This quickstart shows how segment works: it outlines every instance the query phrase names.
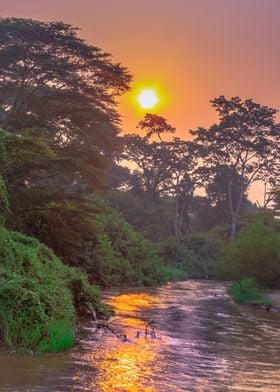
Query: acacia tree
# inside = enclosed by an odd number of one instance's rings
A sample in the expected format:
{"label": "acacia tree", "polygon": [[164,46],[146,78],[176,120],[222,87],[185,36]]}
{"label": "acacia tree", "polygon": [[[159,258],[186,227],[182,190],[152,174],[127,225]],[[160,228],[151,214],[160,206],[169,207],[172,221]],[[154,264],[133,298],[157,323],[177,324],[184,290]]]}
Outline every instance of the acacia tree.
{"label": "acacia tree", "polygon": [[[219,114],[219,123],[212,126],[208,129],[200,128],[190,133],[195,137],[194,142],[196,143],[198,155],[203,159],[203,172],[205,180],[210,179],[222,167],[226,174],[226,180],[228,195],[228,206],[231,218],[231,229],[230,238],[232,242],[235,238],[238,217],[240,213],[242,202],[250,186],[256,181],[273,178],[277,162],[279,162],[279,124],[276,123],[276,110],[260,104],[256,103],[250,99],[242,101],[239,97],[235,97],[228,100],[223,95],[211,101],[213,106]],[[238,184],[234,183],[234,179],[237,173],[242,180]]]}
{"label": "acacia tree", "polygon": [[[197,160],[192,148],[192,143],[175,138],[169,142],[162,141],[162,135],[165,133],[172,133],[176,130],[162,117],[148,114],[146,114],[144,120],[139,123],[139,127],[147,132],[143,137],[134,134],[125,136],[125,146],[123,158],[135,164],[134,176],[138,179],[138,182],[150,201],[155,204],[160,196],[171,197],[174,202],[174,210],[173,231],[176,236],[181,234],[182,227],[188,204],[193,195],[195,184],[193,177],[193,172]],[[159,137],[160,141],[152,141],[151,139],[155,134]]]}
{"label": "acacia tree", "polygon": [[[164,186],[165,182],[170,175],[169,171],[170,163],[169,155],[170,153],[168,148],[165,148],[167,143],[163,141],[161,135],[175,132],[175,128],[170,125],[163,117],[152,114],[146,113],[144,119],[138,123],[138,128],[145,131],[145,135],[142,137],[135,134],[129,134],[124,136],[124,151],[122,155],[123,160],[131,162],[136,166],[133,172],[134,176],[139,180],[137,181],[144,191],[148,198],[152,203],[156,202]],[[154,135],[158,136],[161,142],[152,141]]]}
{"label": "acacia tree", "polygon": [[168,123],[166,119],[160,116],[154,114],[146,113],[144,119],[138,123],[138,128],[145,131],[145,138],[148,140],[156,134],[161,142],[163,141],[161,136],[162,134],[171,133],[175,133],[176,129]]}
{"label": "acacia tree", "polygon": [[134,134],[124,136],[125,144],[124,151],[122,155],[123,159],[132,163],[135,167],[132,174],[138,178],[139,184],[147,198],[152,204],[156,203],[164,187],[167,180],[170,176],[170,150],[164,147],[167,145],[163,142],[149,142],[147,138]]}

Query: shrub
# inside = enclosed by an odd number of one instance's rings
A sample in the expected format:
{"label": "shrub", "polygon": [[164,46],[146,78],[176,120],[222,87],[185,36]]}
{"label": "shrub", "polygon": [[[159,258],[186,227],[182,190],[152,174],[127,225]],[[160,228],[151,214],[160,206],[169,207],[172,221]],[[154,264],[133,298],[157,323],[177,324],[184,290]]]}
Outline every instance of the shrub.
{"label": "shrub", "polygon": [[257,285],[255,280],[254,279],[250,279],[246,278],[234,283],[229,287],[228,292],[232,295],[235,302],[240,303],[248,303],[268,305],[271,301],[263,295]]}
{"label": "shrub", "polygon": [[191,278],[209,278],[214,276],[215,268],[215,264],[220,257],[221,259],[223,251],[224,244],[221,238],[214,233],[210,232],[194,233],[190,233],[180,237],[170,237],[160,245],[161,254],[168,263],[184,271]]}
{"label": "shrub", "polygon": [[[91,282],[104,286],[127,285],[152,285],[162,283],[172,278],[176,271],[171,272],[172,268],[165,269],[163,259],[159,256],[155,246],[134,230],[118,213],[103,202],[95,199],[84,203],[58,203],[47,211],[39,212],[39,216],[30,215],[29,219],[32,230],[30,234],[38,238],[53,250],[66,264],[79,267],[86,271]],[[33,225],[34,221],[40,221],[40,225]]]}
{"label": "shrub", "polygon": [[277,224],[266,224],[261,221],[261,219],[249,224],[249,225],[240,232],[235,243],[229,246],[227,251],[228,267],[229,276],[233,279],[237,280],[243,278],[254,278],[260,287],[276,288],[280,288],[280,233],[277,228]]}
{"label": "shrub", "polygon": [[58,351],[70,347],[74,341],[74,331],[76,312],[75,306],[84,301],[92,302],[94,306],[102,311],[98,289],[90,286],[84,274],[78,270],[65,266],[47,247],[36,240],[18,233],[8,231],[0,228],[0,337],[6,346],[13,350],[22,349],[40,351]]}
{"label": "shrub", "polygon": [[156,248],[148,241],[144,239],[142,235],[138,233],[113,210],[108,208],[105,213],[101,214],[97,217],[99,225],[99,233],[97,237],[96,245],[94,249],[87,269],[93,280],[106,286],[122,284],[151,285],[162,283],[172,279],[180,273],[174,268],[166,267],[163,260],[159,255]]}

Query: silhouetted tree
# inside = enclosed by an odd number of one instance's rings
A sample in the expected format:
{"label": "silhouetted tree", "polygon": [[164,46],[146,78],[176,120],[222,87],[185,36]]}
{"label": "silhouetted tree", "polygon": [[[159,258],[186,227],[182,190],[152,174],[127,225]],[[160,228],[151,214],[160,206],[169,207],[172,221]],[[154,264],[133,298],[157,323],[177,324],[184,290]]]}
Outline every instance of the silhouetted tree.
{"label": "silhouetted tree", "polygon": [[169,152],[169,177],[166,182],[163,194],[173,197],[174,203],[174,235],[178,236],[182,233],[185,217],[187,216],[191,200],[192,200],[196,185],[195,170],[197,164],[197,160],[193,150],[193,143],[176,138],[174,138],[172,142],[168,142],[165,147]]}
{"label": "silhouetted tree", "polygon": [[[226,224],[224,223],[230,224],[231,220],[230,210],[228,209],[229,203],[229,197],[228,186],[227,182],[228,176],[227,172],[228,168],[226,167],[220,166],[215,169],[214,177],[206,184],[206,194],[214,208],[213,209],[215,224],[217,225]],[[236,205],[239,197],[239,193],[240,187],[245,184],[241,184],[243,183],[245,178],[241,177],[237,172],[232,174],[232,195],[233,205]],[[247,206],[249,206],[250,203],[247,198],[247,194],[245,191],[242,202],[240,211],[245,211]]]}
{"label": "silhouetted tree", "polygon": [[152,203],[156,202],[164,187],[168,178],[170,178],[170,150],[164,147],[167,145],[163,142],[150,142],[146,137],[142,137],[138,135],[132,134],[125,136],[125,144],[123,156],[124,160],[132,162],[136,166],[132,173],[139,178],[140,185],[147,197]]}
{"label": "silhouetted tree", "polygon": [[150,138],[155,135],[157,135],[161,142],[162,140],[161,134],[166,133],[175,133],[176,129],[168,123],[167,123],[166,119],[160,116],[153,114],[148,113],[146,114],[145,115],[144,120],[140,121],[138,126],[140,129],[145,131],[145,138],[149,139]]}
{"label": "silhouetted tree", "polygon": [[[207,173],[204,179],[210,178],[215,173],[216,169],[222,166],[225,171],[225,179],[228,191],[228,206],[231,218],[231,233],[230,237],[233,242],[235,237],[237,221],[244,198],[251,184],[265,178],[273,177],[277,160],[279,163],[279,145],[280,141],[279,134],[279,126],[276,122],[276,110],[256,103],[251,100],[242,101],[239,97],[228,99],[222,96],[211,101],[219,116],[219,123],[212,126],[208,129],[200,128],[190,133],[196,137],[194,141],[197,145],[198,152],[203,161],[203,165],[204,174]],[[233,181],[237,173],[241,180],[238,185]]]}
{"label": "silhouetted tree", "polygon": [[[42,165],[41,170],[46,170],[47,166],[52,176],[59,175],[61,180],[66,180],[67,173],[71,173],[70,182],[78,182],[80,176],[87,177],[87,183],[93,187],[100,182],[96,179],[104,176],[107,159],[113,157],[118,147],[119,116],[116,110],[116,97],[127,91],[130,77],[126,69],[118,64],[112,63],[110,54],[104,52],[100,49],[90,45],[77,36],[77,28],[61,22],[46,23],[28,19],[0,18],[0,128],[23,137],[28,136],[27,130],[33,129],[32,138],[40,138],[40,143],[44,142],[53,152],[53,159],[48,158],[48,165]],[[25,173],[31,182],[30,173]],[[40,173],[40,179],[47,175]],[[29,171],[32,165],[29,159]]]}

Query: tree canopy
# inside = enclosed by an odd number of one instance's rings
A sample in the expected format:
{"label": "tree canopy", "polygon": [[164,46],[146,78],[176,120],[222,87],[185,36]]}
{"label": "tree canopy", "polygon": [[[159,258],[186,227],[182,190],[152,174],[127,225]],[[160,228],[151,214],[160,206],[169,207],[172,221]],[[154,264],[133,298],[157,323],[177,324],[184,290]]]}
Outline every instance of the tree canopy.
{"label": "tree canopy", "polygon": [[[234,97],[229,100],[222,96],[211,101],[213,106],[219,114],[219,123],[212,126],[208,129],[200,128],[190,133],[195,137],[194,142],[197,146],[198,155],[203,159],[201,173],[204,177],[204,179],[209,178],[218,170],[222,167],[226,174],[226,181],[228,189],[228,195],[229,209],[231,217],[231,240],[235,238],[237,218],[240,212],[241,205],[245,195],[250,186],[253,182],[265,179],[273,181],[275,175],[276,163],[279,156],[280,144],[280,139],[279,124],[276,123],[276,116],[277,110],[257,103],[250,99],[242,101],[239,97]],[[242,180],[237,184],[235,180],[236,173]],[[235,201],[233,197],[233,192],[239,194]]]}

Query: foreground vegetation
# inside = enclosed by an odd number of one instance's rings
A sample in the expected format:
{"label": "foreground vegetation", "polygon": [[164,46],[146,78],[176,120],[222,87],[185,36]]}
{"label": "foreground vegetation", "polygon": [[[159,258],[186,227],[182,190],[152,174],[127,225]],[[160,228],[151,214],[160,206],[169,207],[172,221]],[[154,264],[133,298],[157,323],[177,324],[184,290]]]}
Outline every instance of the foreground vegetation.
{"label": "foreground vegetation", "polygon": [[78,270],[65,265],[44,245],[35,239],[21,234],[0,229],[0,256],[1,260],[0,273],[0,336],[3,343],[12,350],[21,349],[41,352],[50,351],[58,351],[72,346],[75,336],[75,320],[78,313],[90,302],[99,313],[106,314],[107,310],[101,302],[99,290],[90,285],[85,274]]}

